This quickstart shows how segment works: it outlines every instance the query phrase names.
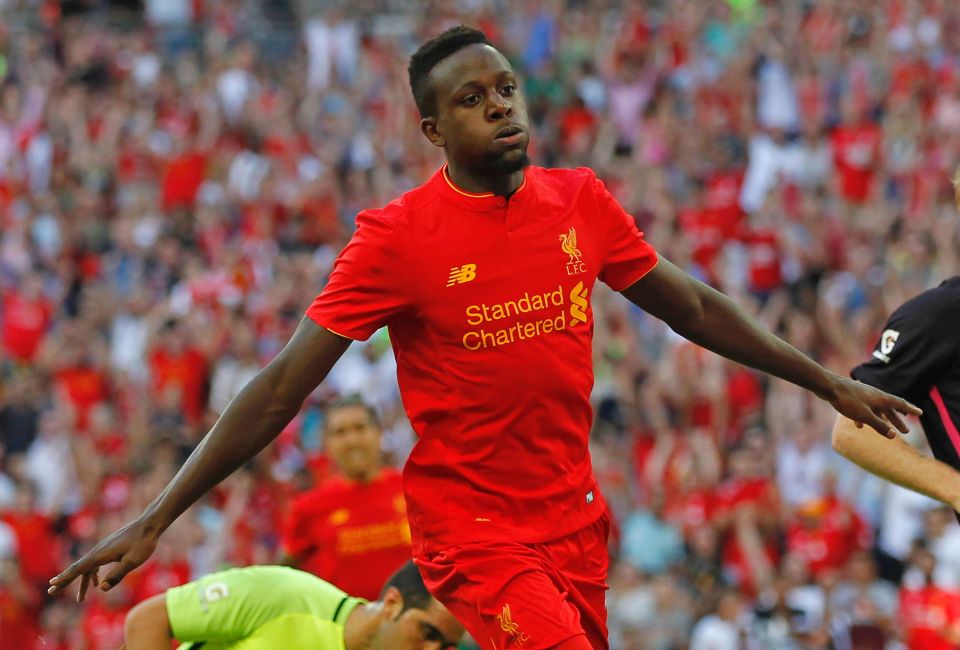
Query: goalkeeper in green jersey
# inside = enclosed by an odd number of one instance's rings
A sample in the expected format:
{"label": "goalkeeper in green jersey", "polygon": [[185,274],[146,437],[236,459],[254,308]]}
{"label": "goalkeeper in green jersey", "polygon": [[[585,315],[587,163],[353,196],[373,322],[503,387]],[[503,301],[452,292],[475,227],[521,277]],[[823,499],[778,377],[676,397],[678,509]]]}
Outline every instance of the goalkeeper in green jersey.
{"label": "goalkeeper in green jersey", "polygon": [[170,650],[172,640],[176,639],[192,650],[264,650],[282,648],[289,650],[448,650],[455,649],[464,629],[441,603],[430,596],[414,564],[408,561],[386,582],[379,600],[371,603],[351,596],[311,574],[281,566],[253,566],[214,573],[144,601],[128,613],[125,629],[125,650]]}

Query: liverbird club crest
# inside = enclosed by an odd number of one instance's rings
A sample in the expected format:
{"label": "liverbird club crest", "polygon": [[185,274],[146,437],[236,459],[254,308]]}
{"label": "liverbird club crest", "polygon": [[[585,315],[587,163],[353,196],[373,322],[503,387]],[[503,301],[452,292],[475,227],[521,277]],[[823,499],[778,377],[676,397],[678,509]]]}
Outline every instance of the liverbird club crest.
{"label": "liverbird club crest", "polygon": [[569,256],[566,266],[566,273],[571,276],[586,272],[585,265],[581,260],[582,254],[577,245],[577,236],[575,228],[571,227],[567,233],[561,233],[559,236],[562,251]]}

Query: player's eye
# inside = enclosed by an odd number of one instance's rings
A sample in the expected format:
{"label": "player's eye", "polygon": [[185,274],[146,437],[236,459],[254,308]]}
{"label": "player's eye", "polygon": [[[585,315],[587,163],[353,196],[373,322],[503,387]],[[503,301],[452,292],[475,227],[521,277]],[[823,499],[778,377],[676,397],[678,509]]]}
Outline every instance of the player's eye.
{"label": "player's eye", "polygon": [[513,95],[516,89],[516,86],[512,84],[508,84],[503,87],[501,91],[501,95],[508,97]]}
{"label": "player's eye", "polygon": [[474,106],[480,103],[480,95],[472,94],[465,97],[461,101],[461,103],[468,106]]}

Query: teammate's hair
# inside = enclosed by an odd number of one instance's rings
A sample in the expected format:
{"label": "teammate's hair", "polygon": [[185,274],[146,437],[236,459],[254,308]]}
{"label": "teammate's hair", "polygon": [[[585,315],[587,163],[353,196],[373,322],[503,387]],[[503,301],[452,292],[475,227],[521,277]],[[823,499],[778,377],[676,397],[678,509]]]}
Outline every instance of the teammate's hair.
{"label": "teammate's hair", "polygon": [[429,74],[439,62],[465,47],[475,44],[493,45],[482,31],[463,25],[450,28],[425,43],[411,56],[408,67],[409,81],[413,97],[422,117],[436,115],[436,98],[429,84]]}
{"label": "teammate's hair", "polygon": [[432,598],[425,585],[418,569],[411,559],[400,567],[386,582],[381,592],[381,600],[389,587],[394,587],[399,591],[403,598],[404,603],[403,612],[410,608],[425,609],[430,605]]}
{"label": "teammate's hair", "polygon": [[368,403],[358,394],[354,393],[338,397],[330,401],[325,408],[329,420],[329,414],[338,409],[358,407],[364,409],[373,423],[378,428],[382,428],[382,426],[379,415],[373,406]]}

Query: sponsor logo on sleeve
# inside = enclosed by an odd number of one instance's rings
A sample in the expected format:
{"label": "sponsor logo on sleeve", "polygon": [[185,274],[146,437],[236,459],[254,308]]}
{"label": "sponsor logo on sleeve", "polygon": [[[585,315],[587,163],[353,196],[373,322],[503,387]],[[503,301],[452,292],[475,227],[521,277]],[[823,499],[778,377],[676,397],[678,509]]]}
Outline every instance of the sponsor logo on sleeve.
{"label": "sponsor logo on sleeve", "polygon": [[878,348],[871,355],[884,363],[889,363],[891,354],[900,335],[898,331],[891,329],[887,329],[882,333]]}

